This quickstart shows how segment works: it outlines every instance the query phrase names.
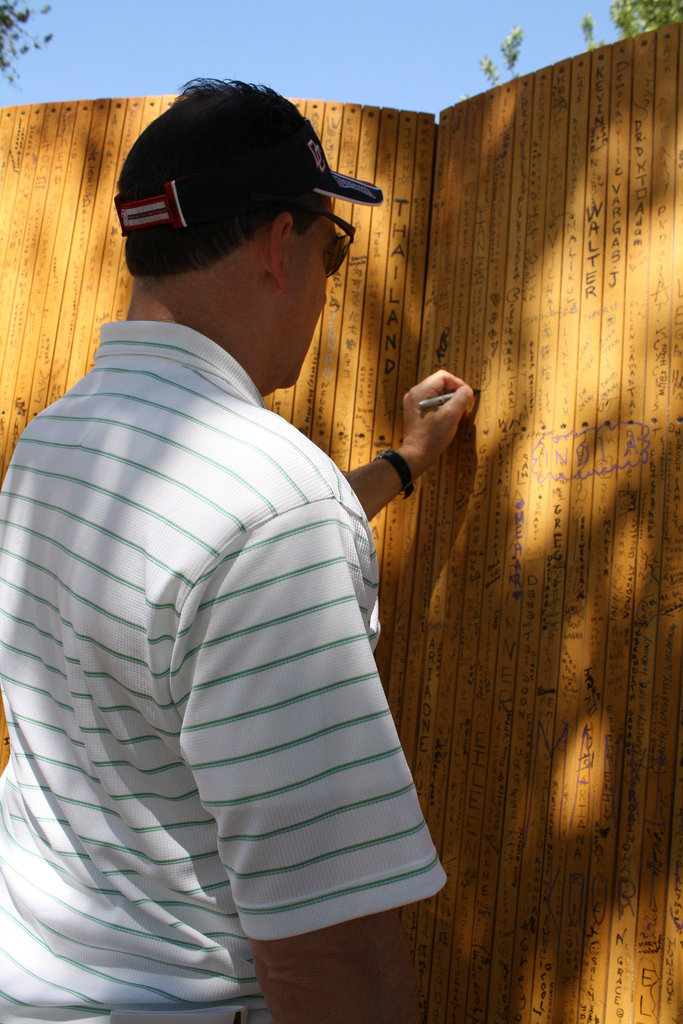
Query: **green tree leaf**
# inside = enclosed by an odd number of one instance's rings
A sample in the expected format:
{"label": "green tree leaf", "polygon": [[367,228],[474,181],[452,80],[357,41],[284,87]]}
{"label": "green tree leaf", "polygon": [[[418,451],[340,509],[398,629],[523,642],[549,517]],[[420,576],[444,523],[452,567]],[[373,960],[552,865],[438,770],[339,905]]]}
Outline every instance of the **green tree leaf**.
{"label": "green tree leaf", "polygon": [[32,18],[37,14],[47,14],[51,9],[47,4],[38,11],[14,0],[11,2],[0,2],[0,71],[9,82],[15,84],[18,77],[15,65],[18,58],[33,49],[40,49],[51,41],[52,35],[48,34],[41,36],[32,34],[27,27]]}

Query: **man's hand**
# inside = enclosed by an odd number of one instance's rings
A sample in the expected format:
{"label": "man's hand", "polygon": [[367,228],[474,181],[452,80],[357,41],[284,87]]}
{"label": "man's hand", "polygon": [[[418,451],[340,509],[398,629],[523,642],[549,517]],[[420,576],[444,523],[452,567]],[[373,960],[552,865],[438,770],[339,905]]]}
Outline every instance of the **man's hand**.
{"label": "man's hand", "polygon": [[[439,370],[416,385],[407,392],[403,400],[403,413],[404,427],[403,442],[398,450],[408,464],[415,479],[435,462],[452,441],[463,418],[467,418],[474,405],[474,392],[465,382],[444,370]],[[452,392],[453,397],[441,405],[423,409],[418,406],[421,400],[441,396]]]}
{"label": "man's hand", "polygon": [[[474,392],[465,382],[447,371],[439,370],[411,388],[403,398],[404,437],[401,446],[396,449],[410,467],[413,481],[434,463],[453,440],[461,421],[469,415],[474,406]],[[401,488],[398,474],[386,459],[380,459],[347,473],[347,478],[359,499],[369,520],[398,494]],[[452,393],[453,397],[441,405],[423,409],[419,407],[418,401]]]}

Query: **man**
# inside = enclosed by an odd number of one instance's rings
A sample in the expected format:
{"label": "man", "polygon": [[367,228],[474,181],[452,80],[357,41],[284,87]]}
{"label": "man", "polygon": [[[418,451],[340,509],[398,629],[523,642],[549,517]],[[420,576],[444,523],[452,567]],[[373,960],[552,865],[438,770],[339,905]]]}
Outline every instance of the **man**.
{"label": "man", "polygon": [[[395,908],[437,892],[444,880],[375,670],[377,563],[366,515],[371,517],[437,458],[472,405],[472,390],[450,373],[438,372],[406,395],[403,445],[344,478],[321,451],[263,405],[262,395],[295,382],[325,299],[326,279],[342,262],[354,229],[330,211],[330,197],[373,204],[382,200],[378,188],[331,173],[313,130],[290,103],[268,90],[239,83],[195,82],[137,141],[123,167],[117,200],[134,286],[128,322],[104,326],[94,368],[70,393],[35,419],[21,437],[0,499],[0,669],[11,740],[11,762],[0,784],[0,1021],[137,1021],[134,1010],[155,1011],[170,1024],[188,1017],[181,1011],[243,1006],[251,1024],[415,1022],[417,1010],[410,958]],[[452,399],[423,413],[417,401],[449,392]]]}

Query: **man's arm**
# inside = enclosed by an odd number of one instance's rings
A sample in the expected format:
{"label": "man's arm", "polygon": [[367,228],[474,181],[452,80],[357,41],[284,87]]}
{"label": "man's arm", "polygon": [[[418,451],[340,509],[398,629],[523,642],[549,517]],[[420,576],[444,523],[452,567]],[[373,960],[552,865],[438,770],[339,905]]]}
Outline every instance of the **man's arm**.
{"label": "man's arm", "polygon": [[286,939],[272,940],[250,940],[257,974],[269,1009],[276,1024],[403,1024],[417,1024],[419,1016],[412,960],[406,939],[396,911],[388,911]]}
{"label": "man's arm", "polygon": [[[413,481],[433,464],[452,441],[463,417],[467,417],[474,405],[474,394],[471,388],[460,379],[445,371],[438,371],[410,389],[403,398],[404,437],[401,446],[396,449],[410,467]],[[380,459],[349,472],[347,478],[357,495],[368,518],[372,518],[400,492],[401,484],[398,473],[388,460]],[[419,408],[418,401],[454,391],[453,397],[442,405],[423,410]]]}

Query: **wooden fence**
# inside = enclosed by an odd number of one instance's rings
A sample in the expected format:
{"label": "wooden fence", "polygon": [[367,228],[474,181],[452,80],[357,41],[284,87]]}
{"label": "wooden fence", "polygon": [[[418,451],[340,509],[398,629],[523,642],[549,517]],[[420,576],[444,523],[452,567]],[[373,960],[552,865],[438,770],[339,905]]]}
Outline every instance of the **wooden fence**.
{"label": "wooden fence", "polygon": [[[400,395],[420,376],[447,365],[481,389],[475,416],[440,466],[422,478],[412,499],[396,501],[373,522],[382,566],[383,635],[377,658],[431,829],[448,872],[448,885],[435,899],[405,910],[427,1022],[673,1023],[683,1020],[683,444],[683,35],[676,26],[563,62],[461,103],[439,116],[301,100],[334,166],[382,184],[387,200],[380,209],[353,209],[359,232],[349,261],[334,278],[315,341],[297,386],[270,399],[273,408],[298,425],[347,470],[400,439]],[[124,318],[129,290],[112,202],[119,163],[142,127],[171,100],[158,97],[11,108],[0,111],[0,244],[1,288],[0,456],[6,464],[24,424],[89,369],[101,321]]]}

